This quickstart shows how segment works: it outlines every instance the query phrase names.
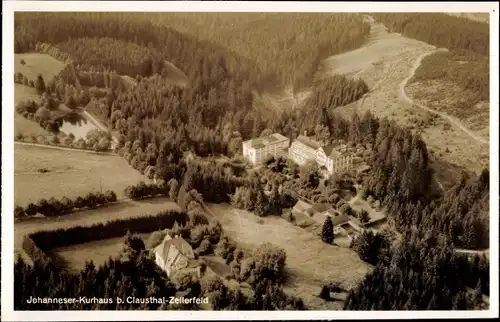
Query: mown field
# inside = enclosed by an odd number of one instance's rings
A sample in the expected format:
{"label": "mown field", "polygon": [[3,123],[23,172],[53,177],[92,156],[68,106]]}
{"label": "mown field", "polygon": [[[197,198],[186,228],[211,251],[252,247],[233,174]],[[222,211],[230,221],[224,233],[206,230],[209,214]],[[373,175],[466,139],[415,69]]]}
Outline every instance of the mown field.
{"label": "mown field", "polygon": [[[59,198],[65,197],[74,198],[92,192],[110,190],[115,191],[120,199],[123,195],[123,191],[126,186],[137,183],[142,180],[147,181],[145,177],[131,167],[119,156],[107,156],[77,151],[65,151],[32,146],[15,145],[14,152],[14,198],[16,204],[25,205],[30,202],[35,202],[42,198],[48,199],[52,197]],[[39,168],[50,171],[45,173],[38,172]]]}
{"label": "mown field", "polygon": [[331,281],[339,281],[344,288],[349,288],[357,284],[369,270],[370,266],[361,260],[355,252],[349,249],[326,244],[309,232],[288,222],[284,218],[274,216],[262,218],[243,210],[235,209],[226,204],[209,204],[208,206],[222,225],[225,233],[237,242],[238,246],[245,250],[250,251],[257,247],[262,243],[269,242],[283,248],[287,255],[286,263],[288,280],[284,287],[286,291],[304,299],[305,304],[312,309],[342,309],[342,302],[326,302],[318,297],[322,284]]}
{"label": "mown field", "polygon": [[[46,83],[56,75],[65,67],[65,64],[46,54],[34,53],[24,53],[22,54],[15,54],[14,57],[15,63],[14,68],[14,72],[16,73],[20,72],[28,78],[28,80],[33,80],[34,82],[39,74],[41,74]],[[21,64],[21,60],[25,60],[25,65]]]}
{"label": "mown field", "polygon": [[[63,247],[51,250],[48,254],[53,261],[60,267],[76,272],[80,272],[84,268],[87,261],[92,260],[97,267],[104,264],[110,257],[114,259],[118,257],[122,253],[125,237],[124,237],[106,239],[80,244]],[[138,234],[146,242],[150,234],[146,233],[147,234]]]}

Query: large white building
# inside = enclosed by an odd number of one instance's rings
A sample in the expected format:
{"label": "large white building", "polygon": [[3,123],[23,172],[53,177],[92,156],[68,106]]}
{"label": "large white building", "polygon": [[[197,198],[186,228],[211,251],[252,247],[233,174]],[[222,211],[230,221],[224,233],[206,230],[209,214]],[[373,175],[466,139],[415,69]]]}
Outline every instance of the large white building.
{"label": "large white building", "polygon": [[309,161],[314,161],[321,167],[327,170],[331,174],[346,170],[352,166],[354,155],[350,152],[346,151],[346,146],[322,145],[318,142],[304,135],[301,135],[295,139],[289,150],[289,157],[301,166]]}
{"label": "large white building", "polygon": [[257,138],[243,142],[243,156],[247,159],[253,164],[256,165],[262,164],[265,160],[271,156],[276,157],[283,155],[290,144],[290,140],[286,137],[278,133],[275,133],[268,136]]}

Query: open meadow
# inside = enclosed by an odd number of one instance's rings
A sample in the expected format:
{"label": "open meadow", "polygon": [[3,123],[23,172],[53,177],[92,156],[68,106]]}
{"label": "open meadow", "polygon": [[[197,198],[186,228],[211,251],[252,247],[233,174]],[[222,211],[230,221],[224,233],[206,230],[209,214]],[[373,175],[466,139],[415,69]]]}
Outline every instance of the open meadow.
{"label": "open meadow", "polygon": [[[21,72],[25,76],[30,80],[35,81],[38,75],[41,74],[45,82],[49,81],[51,79],[59,73],[66,65],[62,62],[57,60],[49,55],[45,54],[37,53],[25,53],[21,54],[14,54],[15,63],[14,68],[15,73]],[[22,59],[26,63],[24,64],[21,63]]]}
{"label": "open meadow", "polygon": [[287,255],[286,261],[287,279],[285,290],[291,294],[302,297],[306,305],[313,309],[342,309],[342,302],[326,302],[318,297],[322,285],[327,282],[338,281],[344,288],[348,289],[356,285],[370,269],[369,265],[361,260],[355,252],[349,249],[326,244],[309,232],[288,222],[280,217],[259,217],[247,211],[236,209],[226,204],[208,204],[209,208],[222,225],[225,233],[237,243],[239,247],[250,252],[264,242],[269,242],[284,249]]}
{"label": "open meadow", "polygon": [[[21,115],[14,111],[14,135],[23,134],[24,136],[39,135],[47,135],[50,133],[44,129],[36,122],[32,120],[28,120]],[[40,98],[35,89],[21,84],[15,84],[14,93],[14,103],[16,104],[22,101],[32,100],[35,101],[39,101]]]}
{"label": "open meadow", "polygon": [[[113,204],[108,205],[95,209],[79,211],[72,214],[59,217],[43,218],[36,218],[28,220],[15,222],[14,227],[15,235],[14,246],[15,256],[20,253],[24,258],[26,255],[22,248],[22,241],[24,236],[37,231],[48,230],[54,230],[62,228],[68,228],[76,226],[90,226],[94,224],[103,223],[113,220],[152,215],[164,211],[174,209],[179,209],[177,205],[166,198],[155,198],[142,201],[123,200]],[[120,247],[124,238],[114,238],[89,243],[69,246],[58,250],[54,250],[55,254],[60,252],[60,256],[68,263],[70,268],[77,268],[84,264],[86,259],[91,259],[98,263],[103,263],[110,256],[114,256],[114,252]]]}
{"label": "open meadow", "polygon": [[[104,264],[110,257],[114,259],[119,256],[123,249],[125,236],[100,240],[80,244],[67,246],[50,250],[47,255],[60,267],[77,273],[84,269],[86,262],[92,260],[97,267]],[[146,242],[150,234],[148,233],[138,235]]]}
{"label": "open meadow", "polygon": [[[128,165],[125,160],[117,156],[101,155],[89,153],[82,151],[66,151],[33,146],[15,145],[14,152],[14,195],[15,203],[24,206],[30,202],[36,202],[42,198],[48,199],[52,197],[59,198],[66,196],[70,198],[75,198],[91,192],[113,190],[117,194],[118,198],[123,197],[123,192],[126,186],[136,184],[142,180],[147,181],[145,177]],[[45,173],[38,172],[41,168],[49,171]]]}

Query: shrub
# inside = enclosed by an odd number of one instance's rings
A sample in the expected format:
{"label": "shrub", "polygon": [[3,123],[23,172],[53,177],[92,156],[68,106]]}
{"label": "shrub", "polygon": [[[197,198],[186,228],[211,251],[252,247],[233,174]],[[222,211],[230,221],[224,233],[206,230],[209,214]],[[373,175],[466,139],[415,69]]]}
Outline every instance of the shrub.
{"label": "shrub", "polygon": [[197,250],[199,255],[204,255],[212,253],[213,250],[212,245],[209,240],[205,239],[204,239]]}
{"label": "shrub", "polygon": [[25,209],[24,211],[23,207],[19,206],[15,206],[14,211],[14,217],[16,218],[20,218],[26,216]]}

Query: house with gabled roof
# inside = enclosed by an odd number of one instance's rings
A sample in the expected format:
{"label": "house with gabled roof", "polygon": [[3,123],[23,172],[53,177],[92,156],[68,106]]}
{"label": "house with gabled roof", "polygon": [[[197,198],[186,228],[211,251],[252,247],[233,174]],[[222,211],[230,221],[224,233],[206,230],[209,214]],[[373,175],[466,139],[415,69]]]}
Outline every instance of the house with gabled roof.
{"label": "house with gabled roof", "polygon": [[180,236],[171,237],[168,233],[164,240],[159,245],[154,248],[155,260],[156,264],[166,272],[167,276],[171,277],[175,273],[181,270],[189,268],[195,268],[199,265],[195,260],[194,252],[190,244]]}

